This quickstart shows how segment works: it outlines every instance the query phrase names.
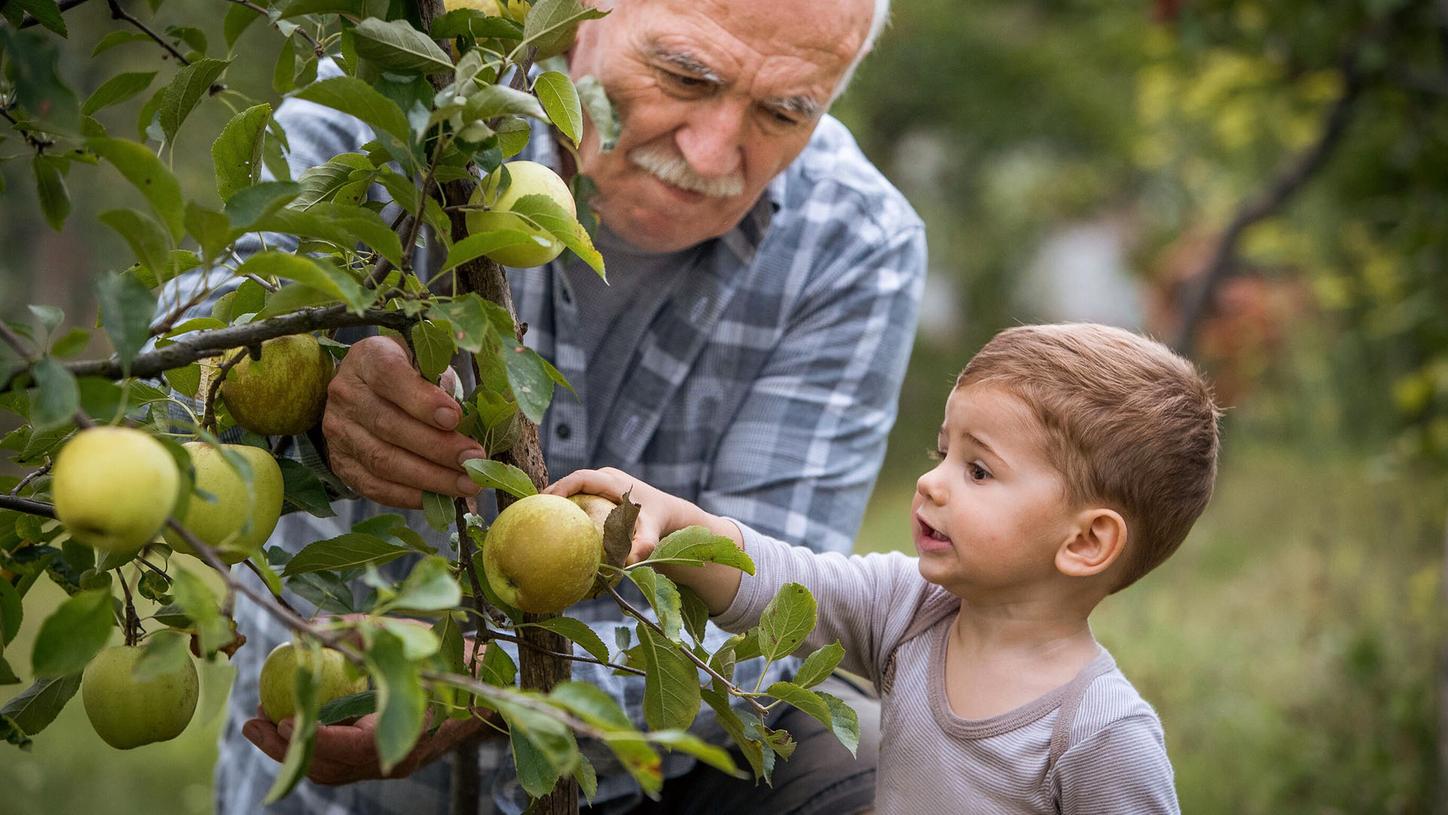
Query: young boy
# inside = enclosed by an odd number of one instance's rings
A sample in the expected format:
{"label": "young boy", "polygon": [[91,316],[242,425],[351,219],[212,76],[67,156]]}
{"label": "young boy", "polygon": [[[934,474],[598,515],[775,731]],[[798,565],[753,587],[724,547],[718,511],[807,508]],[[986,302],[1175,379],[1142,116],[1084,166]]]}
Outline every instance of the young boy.
{"label": "young boy", "polygon": [[629,489],[642,508],[631,559],[646,558],[662,535],[698,523],[735,540],[757,564],[754,577],[717,565],[669,570],[670,576],[698,592],[721,628],[740,631],[756,624],[766,604],[786,582],[802,582],[817,598],[819,622],[803,651],[839,640],[847,651],[843,667],[870,677],[882,694],[882,735],[876,803],[878,813],[975,812],[1006,813],[1176,813],[1178,806],[1159,720],[1092,635],[1087,618],[1100,601],[1157,567],[1178,547],[1210,498],[1216,468],[1219,412],[1196,369],[1162,345],[1119,329],[1089,324],[1014,327],[994,337],[961,372],[946,404],[935,467],[918,478],[911,525],[918,559],[895,553],[848,557],[790,546],[649,487],[616,470],[574,472],[548,489],[556,494],[597,493],[616,499]]}

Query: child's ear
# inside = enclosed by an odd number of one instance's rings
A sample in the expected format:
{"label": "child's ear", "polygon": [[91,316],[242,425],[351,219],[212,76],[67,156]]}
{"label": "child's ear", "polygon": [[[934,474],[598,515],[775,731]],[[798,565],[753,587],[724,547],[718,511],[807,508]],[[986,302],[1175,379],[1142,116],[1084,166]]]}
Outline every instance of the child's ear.
{"label": "child's ear", "polygon": [[1055,565],[1062,574],[1074,577],[1086,577],[1103,573],[1115,563],[1125,550],[1128,533],[1127,525],[1121,514],[1111,509],[1098,507],[1083,511],[1077,518],[1071,537],[1064,542],[1057,552]]}

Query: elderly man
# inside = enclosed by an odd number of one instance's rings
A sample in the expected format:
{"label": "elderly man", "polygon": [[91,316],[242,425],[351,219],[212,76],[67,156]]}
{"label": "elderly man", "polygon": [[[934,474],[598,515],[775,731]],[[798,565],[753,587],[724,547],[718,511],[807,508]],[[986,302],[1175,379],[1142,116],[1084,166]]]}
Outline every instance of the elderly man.
{"label": "elderly man", "polygon": [[[584,25],[569,56],[572,75],[598,77],[616,107],[623,127],[617,148],[604,153],[590,130],[577,169],[596,181],[600,248],[607,259],[611,288],[573,258],[509,274],[528,343],[558,366],[579,391],[556,399],[540,429],[548,470],[556,476],[581,467],[614,466],[775,536],[820,549],[848,550],[880,463],[915,325],[925,263],[923,226],[908,205],[865,159],[841,124],[824,114],[885,23],[888,0],[616,0],[610,17]],[[287,516],[273,540],[289,546],[338,533],[386,507],[417,509],[423,489],[456,496],[476,493],[461,464],[485,452],[457,431],[459,407],[446,393],[417,377],[402,346],[380,336],[355,341],[331,385],[320,450],[299,438],[302,459],[330,471],[365,500],[340,503],[338,519]],[[600,750],[588,750],[599,772],[598,811],[665,811],[860,812],[871,806],[875,756],[868,732],[856,761],[808,716],[785,714],[779,722],[801,741],[793,759],[776,767],[773,788],[728,778],[676,753],[666,757],[664,801],[645,804],[637,786]],[[379,777],[369,718],[350,726],[322,727],[310,776],[277,811],[356,813],[446,811],[449,760],[438,760],[477,726],[450,721],[386,781]],[[286,636],[254,608],[241,603],[237,615],[251,642],[237,657],[238,675],[218,769],[217,794],[222,812],[253,812],[272,779],[291,730],[254,717],[257,667],[271,645]],[[304,169],[373,138],[363,124],[293,99],[277,111],[290,136],[293,166]],[[499,811],[517,812],[522,801],[502,739],[483,737],[484,783]],[[574,676],[609,690],[637,716],[643,683],[577,663]],[[607,600],[587,602],[570,611],[610,636],[619,610]],[[571,173],[555,143],[539,132],[523,156]],[[720,743],[727,742],[706,708],[695,730]],[[861,708],[865,730],[874,729],[869,697],[838,690]],[[747,662],[737,675],[751,683],[763,666]],[[772,667],[767,682],[794,670],[787,664]]]}

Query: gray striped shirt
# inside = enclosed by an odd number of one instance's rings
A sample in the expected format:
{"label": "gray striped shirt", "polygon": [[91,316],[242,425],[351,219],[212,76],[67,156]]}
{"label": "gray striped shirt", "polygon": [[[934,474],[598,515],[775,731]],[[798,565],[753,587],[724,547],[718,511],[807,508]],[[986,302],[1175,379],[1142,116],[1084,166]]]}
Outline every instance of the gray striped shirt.
{"label": "gray striped shirt", "polygon": [[743,630],[757,623],[766,605],[786,582],[799,582],[811,590],[819,606],[818,623],[801,652],[839,641],[845,649],[844,668],[869,677],[881,691],[881,734],[876,807],[879,815],[933,813],[1063,813],[1067,815],[1100,815],[1180,812],[1159,719],[1104,650],[1070,682],[1014,710],[987,719],[967,720],[951,711],[944,684],[945,644],[960,600],[919,575],[916,559],[897,553],[847,557],[838,553],[817,554],[764,536],[741,524],[747,550],[757,566],[755,576],[745,576],[732,605],[714,621],[727,630]]}

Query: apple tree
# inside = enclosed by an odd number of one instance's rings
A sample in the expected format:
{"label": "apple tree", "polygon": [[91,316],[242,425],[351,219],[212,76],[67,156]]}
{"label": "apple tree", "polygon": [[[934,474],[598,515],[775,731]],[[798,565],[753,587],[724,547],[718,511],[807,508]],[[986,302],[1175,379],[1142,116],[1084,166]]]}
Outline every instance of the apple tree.
{"label": "apple tree", "polygon": [[[135,256],[93,275],[107,357],[77,360],[92,332],[60,329],[64,316],[55,306],[31,304],[26,320],[0,321],[0,406],[20,423],[0,444],[19,472],[0,487],[0,684],[31,683],[0,710],[0,737],[24,750],[79,691],[99,734],[120,748],[173,737],[176,708],[195,703],[194,659],[226,659],[247,644],[230,611],[242,594],[294,633],[287,663],[269,689],[295,708],[295,734],[270,800],[283,798],[305,774],[317,726],[378,712],[377,746],[384,770],[404,759],[423,732],[450,719],[479,718],[509,740],[522,785],[549,812],[576,811],[576,790],[592,795],[597,777],[577,746],[581,737],[605,744],[649,794],[661,788],[661,751],[683,751],[725,772],[744,774],[727,752],[686,730],[707,703],[760,779],[794,749],[790,736],[765,725],[772,707],[791,704],[824,723],[852,750],[859,735],[853,710],[812,687],[841,660],[838,644],[817,651],[796,681],[742,689],[731,680],[737,660],[789,656],[815,624],[814,600],[798,585],[780,592],[759,626],[711,652],[703,647],[704,604],[657,569],[721,562],[752,571],[750,560],[729,541],[693,527],[668,537],[645,563],[625,564],[636,507],[629,501],[574,529],[592,553],[583,591],[611,595],[631,621],[609,642],[561,611],[579,595],[520,610],[488,568],[489,524],[470,501],[425,493],[425,517],[451,544],[436,550],[392,513],[368,519],[341,536],[290,550],[262,545],[283,510],[328,516],[337,496],[317,473],[286,456],[294,435],[315,426],[333,361],[348,353],[336,331],[366,325],[406,343],[420,375],[440,384],[447,368],[469,372],[470,388],[453,387],[468,432],[493,456],[467,465],[504,511],[548,482],[535,428],[564,377],[524,343],[499,261],[536,264],[569,250],[603,276],[604,262],[589,238],[588,184],[508,161],[549,127],[562,148],[575,151],[586,125],[608,144],[618,125],[597,81],[572,82],[558,58],[597,11],[570,0],[462,3],[448,11],[439,0],[216,0],[225,11],[225,48],[209,43],[183,10],[106,0],[113,22],[94,49],[154,47],[166,71],[105,75],[91,88],[72,87],[58,76],[56,40],[68,36],[64,12],[87,0],[12,0],[0,4],[0,111],[18,153],[3,158],[30,164],[44,218],[57,229],[69,218],[74,184],[128,183],[133,205],[100,213],[99,221],[122,236]],[[284,42],[274,75],[277,91],[360,119],[376,136],[369,144],[293,175],[272,105],[227,87],[238,35],[254,25]],[[220,97],[236,112],[210,140],[215,188],[187,189],[168,166],[177,136],[198,107]],[[597,687],[568,680],[570,660],[600,663],[645,682],[643,729]],[[44,620],[30,655],[8,649],[39,580],[50,580],[69,597]],[[137,132],[111,132],[93,114],[124,103],[137,106]],[[289,236],[298,248],[237,253],[238,240],[258,234]],[[436,271],[413,265],[425,224],[445,256]],[[388,580],[377,567],[405,557],[416,562],[402,580]],[[361,608],[336,589],[356,580],[371,588]],[[319,612],[304,616],[284,599],[284,588],[315,602]],[[259,575],[268,592],[233,577],[233,567]],[[136,700],[173,701],[169,720]],[[399,214],[370,199],[372,187],[384,188]],[[317,79],[321,62],[335,62],[342,75]],[[618,586],[634,584],[647,602],[631,602]]]}

